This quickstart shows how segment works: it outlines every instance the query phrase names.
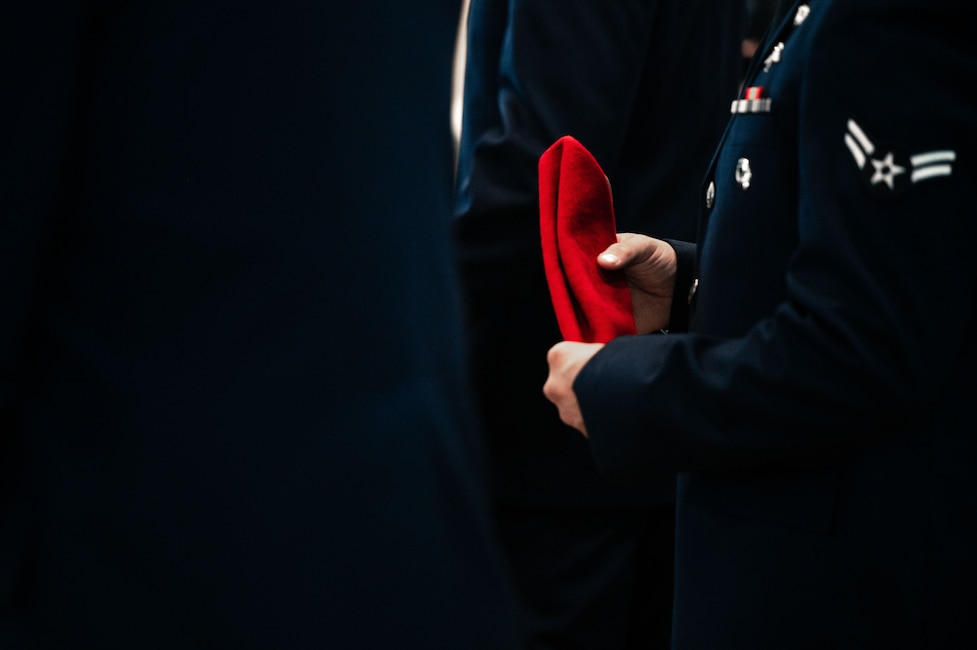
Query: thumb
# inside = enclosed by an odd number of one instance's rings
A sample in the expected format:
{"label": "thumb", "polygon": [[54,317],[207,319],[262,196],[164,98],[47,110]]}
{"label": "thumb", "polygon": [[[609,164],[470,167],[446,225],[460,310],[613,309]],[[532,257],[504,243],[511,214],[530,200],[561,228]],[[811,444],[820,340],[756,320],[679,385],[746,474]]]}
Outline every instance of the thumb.
{"label": "thumb", "polygon": [[607,270],[618,270],[628,265],[635,255],[638,250],[635,242],[640,240],[641,236],[633,233],[618,233],[616,243],[609,246],[598,256],[598,265]]}

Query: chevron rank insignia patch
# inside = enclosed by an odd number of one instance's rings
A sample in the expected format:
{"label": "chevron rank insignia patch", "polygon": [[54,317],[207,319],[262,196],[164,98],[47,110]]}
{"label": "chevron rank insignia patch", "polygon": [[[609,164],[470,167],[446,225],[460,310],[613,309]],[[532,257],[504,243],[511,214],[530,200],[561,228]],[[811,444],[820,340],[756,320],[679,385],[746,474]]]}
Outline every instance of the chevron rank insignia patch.
{"label": "chevron rank insignia patch", "polygon": [[853,120],[849,120],[844,140],[869,190],[874,194],[881,197],[890,197],[905,191],[916,184],[930,179],[952,175],[956,155],[955,151],[945,149],[911,154],[907,154],[891,147],[881,147],[872,142],[858,124]]}

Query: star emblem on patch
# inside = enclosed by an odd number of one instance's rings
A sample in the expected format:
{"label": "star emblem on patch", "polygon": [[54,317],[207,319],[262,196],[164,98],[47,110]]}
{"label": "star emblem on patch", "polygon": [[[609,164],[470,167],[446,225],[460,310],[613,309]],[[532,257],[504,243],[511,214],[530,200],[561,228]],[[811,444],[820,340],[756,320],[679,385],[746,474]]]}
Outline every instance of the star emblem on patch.
{"label": "star emblem on patch", "polygon": [[881,197],[891,197],[901,193],[918,183],[934,178],[951,176],[957,152],[948,149],[936,150],[914,154],[908,154],[895,147],[877,146],[854,120],[849,120],[844,138],[845,143],[861,175],[863,182],[874,195]]}
{"label": "star emblem on patch", "polygon": [[871,163],[874,169],[874,173],[869,182],[874,186],[883,182],[891,191],[895,191],[895,178],[906,173],[906,168],[895,163],[894,159],[895,153],[890,150],[882,160],[872,158]]}

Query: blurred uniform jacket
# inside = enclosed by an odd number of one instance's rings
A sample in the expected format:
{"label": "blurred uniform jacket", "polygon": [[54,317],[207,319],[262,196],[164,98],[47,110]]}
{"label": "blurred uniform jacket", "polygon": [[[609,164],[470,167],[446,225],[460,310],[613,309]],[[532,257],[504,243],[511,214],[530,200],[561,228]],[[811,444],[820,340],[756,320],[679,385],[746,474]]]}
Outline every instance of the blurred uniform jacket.
{"label": "blurred uniform jacket", "polygon": [[513,648],[509,598],[488,521],[482,467],[463,379],[459,305],[449,247],[451,160],[449,116],[451,56],[460,8],[456,2],[327,3],[291,0],[282,3],[209,1],[4,3],[0,16],[0,130],[0,369],[0,647],[121,648]]}
{"label": "blurred uniform jacket", "polygon": [[616,0],[611,2],[536,0],[515,3],[475,0],[471,7],[463,125],[458,170],[455,231],[468,304],[476,382],[493,455],[496,497],[509,504],[598,506],[671,502],[674,477],[660,477],[639,489],[613,487],[598,477],[585,440],[561,423],[555,409],[542,395],[548,348],[561,339],[544,278],[539,229],[537,166],[541,153],[561,136],[572,135],[591,151],[611,181],[619,230],[640,230],[666,237],[694,238],[696,223],[682,208],[694,200],[739,83],[743,3],[724,0]]}
{"label": "blurred uniform jacket", "polygon": [[977,278],[973,180],[977,175],[977,46],[971,34],[977,11],[973,3],[950,0],[814,0],[793,4],[756,61],[701,192],[702,226],[689,333],[613,340],[586,365],[575,384],[597,461],[608,476],[679,469],[675,648],[944,648],[977,646],[977,414],[973,402],[977,347]]}

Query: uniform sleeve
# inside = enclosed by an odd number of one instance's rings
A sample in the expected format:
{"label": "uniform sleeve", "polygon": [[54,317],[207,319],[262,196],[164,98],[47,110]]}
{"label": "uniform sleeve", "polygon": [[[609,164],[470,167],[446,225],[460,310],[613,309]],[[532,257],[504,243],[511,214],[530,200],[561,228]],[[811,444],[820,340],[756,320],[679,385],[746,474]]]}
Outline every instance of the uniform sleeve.
{"label": "uniform sleeve", "polygon": [[972,214],[977,114],[968,89],[977,81],[977,51],[966,30],[976,16],[969,3],[850,2],[820,26],[804,71],[799,101],[799,202],[796,216],[799,238],[786,271],[786,296],[773,312],[736,339],[711,338],[700,334],[628,337],[611,342],[584,368],[575,385],[597,462],[606,474],[786,467],[840,457],[885,438],[898,436],[936,409],[948,384],[968,375],[963,365],[974,353],[977,226]]}
{"label": "uniform sleeve", "polygon": [[688,330],[689,320],[689,308],[692,296],[695,289],[695,266],[696,244],[670,239],[665,240],[672,247],[676,254],[677,260],[677,268],[668,331],[673,332],[684,332]]}

